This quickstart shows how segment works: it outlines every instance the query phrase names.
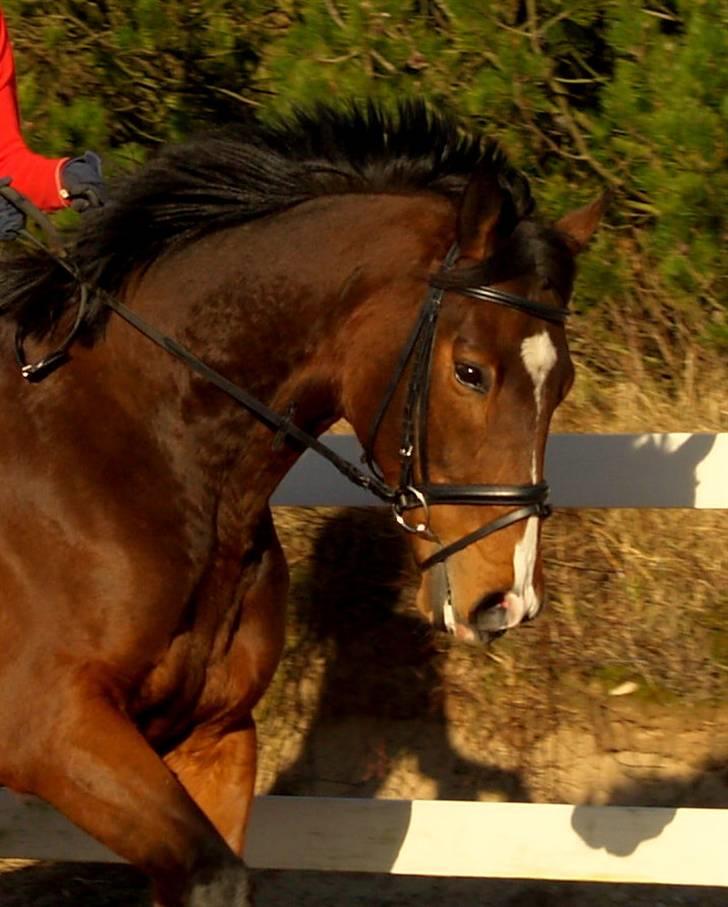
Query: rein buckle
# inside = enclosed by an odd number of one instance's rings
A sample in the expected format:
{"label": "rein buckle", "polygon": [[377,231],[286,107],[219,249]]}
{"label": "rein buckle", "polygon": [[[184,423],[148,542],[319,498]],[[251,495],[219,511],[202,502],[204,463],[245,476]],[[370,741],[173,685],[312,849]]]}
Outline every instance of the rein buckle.
{"label": "rein buckle", "polygon": [[63,365],[69,361],[70,357],[66,349],[61,349],[34,363],[24,364],[21,368],[21,374],[24,379],[32,384],[38,384]]}
{"label": "rein buckle", "polygon": [[[409,533],[420,535],[431,539],[432,535],[429,527],[430,513],[426,498],[423,492],[412,486],[407,486],[398,490],[392,509],[397,524]],[[407,511],[421,507],[424,511],[424,521],[411,524],[407,522],[404,515]]]}

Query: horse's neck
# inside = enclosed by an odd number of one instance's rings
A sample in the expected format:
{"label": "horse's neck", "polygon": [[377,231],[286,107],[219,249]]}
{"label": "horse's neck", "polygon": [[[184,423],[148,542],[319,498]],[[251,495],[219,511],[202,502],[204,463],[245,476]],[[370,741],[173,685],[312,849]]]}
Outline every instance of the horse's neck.
{"label": "horse's neck", "polygon": [[[190,348],[201,359],[281,412],[291,407],[297,425],[318,434],[343,413],[342,389],[356,362],[353,346],[366,337],[368,366],[377,354],[377,332],[392,333],[385,316],[387,300],[406,309],[400,316],[408,323],[416,298],[397,300],[393,288],[404,274],[422,272],[441,249],[449,208],[444,200],[428,197],[351,196],[316,200],[272,218],[210,237],[150,269],[130,301],[135,310]],[[223,471],[236,490],[228,493],[240,509],[254,510],[265,502],[296,457],[290,448],[271,453],[272,436],[217,390],[189,377],[178,410],[187,424],[195,457],[207,458],[210,469]],[[166,355],[138,336],[135,357],[142,357],[146,368],[166,370],[180,385],[179,365],[157,361]]]}

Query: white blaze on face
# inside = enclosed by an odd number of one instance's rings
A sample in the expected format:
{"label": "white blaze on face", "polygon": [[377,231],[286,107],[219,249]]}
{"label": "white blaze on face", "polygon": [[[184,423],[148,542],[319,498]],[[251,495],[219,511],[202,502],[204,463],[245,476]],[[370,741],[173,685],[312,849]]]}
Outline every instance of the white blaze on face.
{"label": "white blaze on face", "polygon": [[521,357],[525,368],[533,382],[536,408],[536,422],[540,419],[543,402],[543,388],[550,373],[557,360],[557,351],[548,333],[544,330],[540,333],[526,338],[521,344]]}
{"label": "white blaze on face", "polygon": [[[515,625],[525,616],[534,617],[538,610],[539,604],[533,583],[538,546],[539,517],[529,517],[523,536],[515,547],[513,558],[514,579],[513,588],[507,599],[512,595],[513,599],[509,606],[509,625]],[[534,428],[538,429],[543,405],[543,390],[549,375],[557,360],[557,351],[546,330],[525,339],[521,346],[521,357],[525,368],[533,383],[536,414]],[[531,479],[534,484],[537,480],[536,451],[534,447],[531,456]]]}

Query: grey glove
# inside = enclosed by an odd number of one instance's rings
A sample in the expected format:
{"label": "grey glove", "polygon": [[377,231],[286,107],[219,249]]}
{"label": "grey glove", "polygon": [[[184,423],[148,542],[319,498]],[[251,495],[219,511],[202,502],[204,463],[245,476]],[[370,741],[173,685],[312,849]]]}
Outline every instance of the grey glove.
{"label": "grey glove", "polygon": [[74,210],[82,212],[88,209],[103,206],[107,200],[107,192],[102,177],[100,157],[94,152],[86,151],[83,156],[72,159],[64,164],[60,176],[62,189],[61,193],[62,197],[69,199]]}
{"label": "grey glove", "polygon": [[[25,225],[25,218],[22,212],[9,201],[0,195],[0,241],[11,240],[16,239],[19,233]],[[10,178],[2,178],[0,181],[0,186],[6,186],[10,184]]]}

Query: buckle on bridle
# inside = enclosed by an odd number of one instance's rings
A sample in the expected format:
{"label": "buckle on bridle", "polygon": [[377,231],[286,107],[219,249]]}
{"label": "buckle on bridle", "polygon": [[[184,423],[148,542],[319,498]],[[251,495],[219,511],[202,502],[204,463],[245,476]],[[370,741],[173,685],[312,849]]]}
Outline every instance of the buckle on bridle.
{"label": "buckle on bridle", "polygon": [[[393,513],[397,524],[410,533],[430,538],[431,534],[429,526],[430,513],[426,498],[423,492],[411,485],[398,489],[392,507]],[[424,512],[424,521],[413,524],[408,523],[405,517],[406,512],[417,508],[422,508]]]}
{"label": "buckle on bridle", "polygon": [[66,349],[61,349],[34,363],[28,363],[21,366],[21,374],[24,379],[30,383],[35,384],[39,383],[63,365],[69,361],[70,357]]}
{"label": "buckle on bridle", "polygon": [[75,319],[67,335],[58,348],[35,362],[27,362],[25,347],[26,334],[20,326],[16,329],[15,338],[15,359],[23,378],[30,383],[36,384],[42,381],[71,359],[69,349],[75,341],[80,331],[89,307],[89,301],[88,297],[89,289],[85,284],[80,283],[80,295]]}

